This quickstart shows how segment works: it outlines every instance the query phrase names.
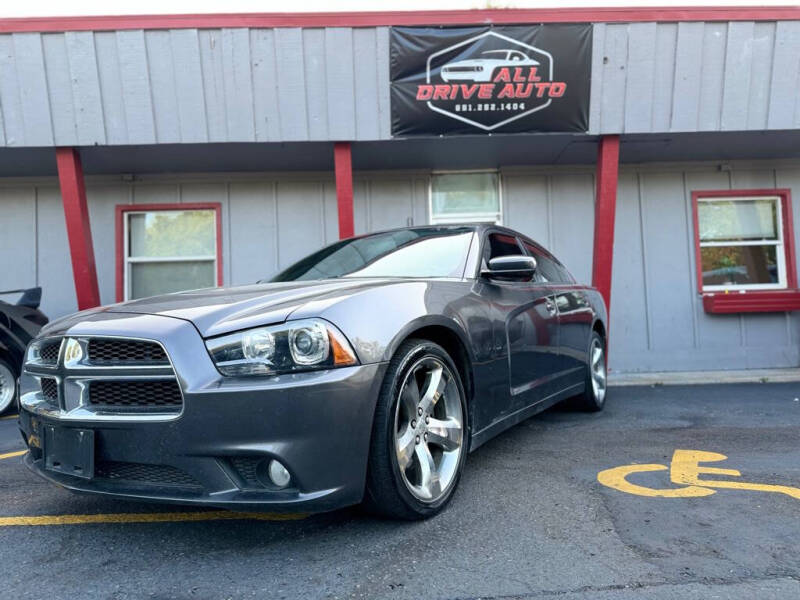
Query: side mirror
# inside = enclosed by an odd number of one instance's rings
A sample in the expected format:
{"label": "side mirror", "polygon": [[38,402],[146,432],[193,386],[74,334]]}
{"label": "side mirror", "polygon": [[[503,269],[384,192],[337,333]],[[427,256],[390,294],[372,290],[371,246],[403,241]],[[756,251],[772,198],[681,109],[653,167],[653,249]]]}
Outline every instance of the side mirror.
{"label": "side mirror", "polygon": [[489,259],[488,268],[481,272],[482,276],[493,278],[503,278],[523,280],[528,280],[532,278],[536,270],[537,266],[536,260],[532,257],[524,255],[510,255]]}

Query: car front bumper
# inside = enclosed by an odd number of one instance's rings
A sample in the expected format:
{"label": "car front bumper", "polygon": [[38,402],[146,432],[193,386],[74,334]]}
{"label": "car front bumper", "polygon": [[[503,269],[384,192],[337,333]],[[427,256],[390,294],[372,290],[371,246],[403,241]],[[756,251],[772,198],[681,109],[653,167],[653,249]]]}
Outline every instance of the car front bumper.
{"label": "car front bumper", "polygon": [[[21,379],[20,428],[31,450],[24,461],[35,473],[71,491],[170,503],[207,505],[242,510],[318,512],[359,503],[363,495],[374,407],[387,364],[380,363],[273,377],[226,378],[218,374],[197,331],[187,322],[167,317],[129,315],[104,321],[78,324],[58,335],[129,335],[159,341],[168,352],[183,393],[183,407],[180,414],[162,419],[87,413],[84,409],[56,410],[42,401],[35,376],[25,372]],[[94,472],[91,478],[78,477],[45,468],[41,443],[44,429],[50,427],[93,431]],[[278,490],[267,478],[267,465],[271,459],[278,459],[291,473],[290,485]]]}

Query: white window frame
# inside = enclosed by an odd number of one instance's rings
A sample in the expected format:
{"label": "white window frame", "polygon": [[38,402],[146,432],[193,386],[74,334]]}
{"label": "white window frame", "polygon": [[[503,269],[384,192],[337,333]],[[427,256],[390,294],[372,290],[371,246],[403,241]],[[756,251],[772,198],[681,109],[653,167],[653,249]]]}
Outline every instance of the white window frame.
{"label": "white window frame", "polygon": [[[698,227],[697,238],[699,251],[702,252],[702,248],[707,247],[736,246],[763,246],[774,245],[776,249],[776,257],[778,272],[778,283],[752,284],[710,285],[703,284],[702,291],[707,292],[726,291],[775,290],[788,288],[788,281],[786,267],[786,252],[785,248],[782,198],[776,195],[732,196],[724,196],[704,197],[699,194],[697,198],[698,208]],[[772,200],[775,204],[777,219],[777,231],[778,237],[777,241],[763,240],[731,241],[713,241],[704,242],[700,236],[700,222],[699,211],[700,203],[748,201],[754,200]],[[702,264],[702,260],[698,260],[698,264]],[[702,282],[702,272],[700,278]]]}
{"label": "white window frame", "polygon": [[[214,285],[217,285],[218,261],[219,254],[217,230],[218,226],[217,220],[219,216],[218,211],[213,208],[181,208],[178,204],[175,208],[148,210],[126,210],[123,214],[123,238],[124,242],[123,267],[123,292],[125,301],[131,300],[130,293],[130,284],[133,264],[144,263],[181,262],[204,261],[213,262]],[[193,212],[196,211],[211,211],[214,215],[214,226],[212,233],[214,240],[214,256],[208,255],[164,257],[130,257],[129,219],[130,215],[137,215],[154,213],[158,214],[169,213]]]}
{"label": "white window frame", "polygon": [[[440,170],[431,172],[428,184],[428,223],[432,225],[445,224],[469,223],[492,222],[497,225],[503,225],[503,191],[502,176],[499,170],[493,169],[475,169],[473,170]],[[481,174],[480,173],[491,173],[497,176],[498,211],[490,213],[486,212],[457,213],[435,218],[433,210],[433,181],[435,176],[442,175]]]}

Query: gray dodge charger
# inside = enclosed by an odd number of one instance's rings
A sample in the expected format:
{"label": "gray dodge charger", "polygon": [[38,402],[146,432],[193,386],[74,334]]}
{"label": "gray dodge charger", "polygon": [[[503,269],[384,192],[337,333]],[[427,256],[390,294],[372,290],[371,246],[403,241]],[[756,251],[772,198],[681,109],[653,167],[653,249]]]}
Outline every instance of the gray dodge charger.
{"label": "gray dodge charger", "polygon": [[291,266],[268,282],[242,287],[182,292],[85,311],[49,324],[29,346],[19,384],[20,426],[29,450],[25,462],[35,473],[70,490],[116,497],[253,510],[323,511],[359,503],[388,516],[415,520],[438,513],[453,496],[468,452],[529,416],[567,398],[587,410],[602,410],[606,392],[606,309],[598,291],[579,284],[551,253],[521,234],[495,225],[410,227],[335,242]]}

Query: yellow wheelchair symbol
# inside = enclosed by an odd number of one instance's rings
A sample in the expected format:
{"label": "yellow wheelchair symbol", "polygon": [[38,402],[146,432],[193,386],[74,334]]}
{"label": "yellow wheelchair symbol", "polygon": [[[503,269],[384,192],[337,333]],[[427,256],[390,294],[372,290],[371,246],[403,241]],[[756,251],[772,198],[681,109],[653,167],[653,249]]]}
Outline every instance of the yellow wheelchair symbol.
{"label": "yellow wheelchair symbol", "polygon": [[[708,496],[714,494],[717,489],[726,489],[747,490],[780,493],[800,500],[800,488],[778,485],[711,479],[701,479],[701,475],[721,475],[735,477],[740,477],[741,473],[734,469],[700,466],[700,463],[717,462],[727,460],[727,456],[718,453],[692,450],[676,450],[673,455],[670,467],[660,464],[640,464],[626,465],[605,470],[598,473],[597,479],[602,484],[613,489],[632,494],[649,497],[683,498]],[[683,487],[658,489],[634,484],[627,480],[628,476],[635,473],[662,471],[670,470],[670,481]]]}

